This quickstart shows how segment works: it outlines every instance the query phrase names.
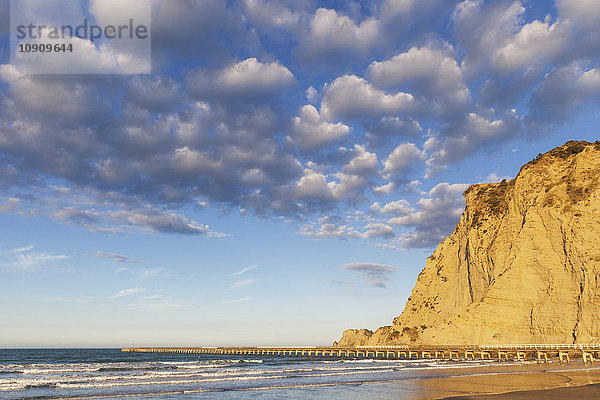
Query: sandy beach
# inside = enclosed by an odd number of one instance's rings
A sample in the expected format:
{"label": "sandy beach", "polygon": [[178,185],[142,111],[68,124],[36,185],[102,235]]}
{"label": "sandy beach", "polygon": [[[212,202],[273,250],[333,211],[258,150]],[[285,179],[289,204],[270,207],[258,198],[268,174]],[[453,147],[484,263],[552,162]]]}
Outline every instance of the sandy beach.
{"label": "sandy beach", "polygon": [[518,399],[539,400],[566,399],[593,400],[600,398],[600,384],[582,386],[540,390],[511,392],[502,394],[490,395],[462,396],[447,398],[449,400],[473,400]]}
{"label": "sandy beach", "polygon": [[422,387],[422,400],[447,399],[471,399],[475,400],[498,399],[600,399],[600,365],[584,365],[580,362],[568,365],[554,364],[539,364],[494,366],[481,368],[481,374],[460,376],[461,372],[457,370],[457,376],[427,379],[419,382]]}

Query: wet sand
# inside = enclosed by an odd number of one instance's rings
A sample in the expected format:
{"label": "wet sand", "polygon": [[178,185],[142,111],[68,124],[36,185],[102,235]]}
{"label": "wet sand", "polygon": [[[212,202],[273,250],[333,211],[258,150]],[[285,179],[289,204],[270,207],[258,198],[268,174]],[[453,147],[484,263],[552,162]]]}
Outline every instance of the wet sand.
{"label": "wet sand", "polygon": [[594,385],[589,385],[574,387],[567,387],[542,390],[525,391],[511,392],[502,394],[490,395],[462,396],[446,398],[446,400],[516,400],[520,399],[537,400],[569,399],[586,400],[595,400],[600,399],[600,384],[592,384]]}
{"label": "wet sand", "polygon": [[556,363],[539,365],[535,364],[482,367],[477,374],[462,375],[462,371],[456,371],[457,376],[450,377],[426,379],[419,382],[423,400],[446,399],[459,400],[538,399],[550,400],[559,399],[600,399],[600,365],[584,365],[580,362],[567,365]]}

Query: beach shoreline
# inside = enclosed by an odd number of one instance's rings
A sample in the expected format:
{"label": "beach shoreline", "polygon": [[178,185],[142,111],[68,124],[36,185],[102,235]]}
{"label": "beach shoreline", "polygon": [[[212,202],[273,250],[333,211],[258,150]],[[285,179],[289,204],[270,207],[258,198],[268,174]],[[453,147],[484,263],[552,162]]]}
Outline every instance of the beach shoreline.
{"label": "beach shoreline", "polygon": [[501,399],[544,399],[548,400],[569,398],[586,399],[595,399],[600,398],[600,365],[584,365],[581,361],[570,364],[553,363],[549,364],[528,364],[481,367],[479,373],[464,375],[459,373],[455,376],[447,377],[436,377],[421,380],[416,383],[420,390],[422,400],[463,400],[470,399],[474,400]]}
{"label": "beach shoreline", "polygon": [[566,399],[589,400],[595,400],[600,398],[600,384],[593,384],[589,385],[570,387],[563,387],[551,389],[524,391],[511,392],[499,394],[487,395],[461,396],[444,398],[439,400],[516,400],[520,399],[535,400],[559,400]]}

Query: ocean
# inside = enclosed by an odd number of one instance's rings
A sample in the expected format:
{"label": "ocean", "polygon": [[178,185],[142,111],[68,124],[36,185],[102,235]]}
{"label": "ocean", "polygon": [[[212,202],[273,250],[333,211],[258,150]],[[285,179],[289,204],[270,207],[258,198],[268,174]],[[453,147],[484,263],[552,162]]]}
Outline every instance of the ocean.
{"label": "ocean", "polygon": [[479,373],[477,367],[499,365],[489,361],[395,360],[351,360],[282,357],[147,353],[125,353],[117,349],[34,349],[18,350],[0,349],[0,399],[171,399],[175,400],[204,399],[420,399],[423,393],[418,381],[431,378]]}

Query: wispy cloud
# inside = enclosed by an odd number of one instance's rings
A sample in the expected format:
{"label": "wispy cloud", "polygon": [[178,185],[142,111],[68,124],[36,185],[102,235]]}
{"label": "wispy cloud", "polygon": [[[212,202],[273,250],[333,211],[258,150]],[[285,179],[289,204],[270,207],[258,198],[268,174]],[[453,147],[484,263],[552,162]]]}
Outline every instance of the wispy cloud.
{"label": "wispy cloud", "polygon": [[124,263],[141,263],[145,264],[146,262],[145,261],[137,260],[121,254],[101,251],[97,251],[96,253],[96,257],[111,259],[117,262]]}
{"label": "wispy cloud", "polygon": [[26,252],[31,250],[36,246],[31,245],[29,246],[28,246],[20,248],[16,248],[11,251],[14,253],[21,253]]}
{"label": "wispy cloud", "polygon": [[117,268],[116,272],[127,272],[138,276],[142,278],[146,278],[159,275],[160,273],[164,271],[164,268],[154,268],[140,269],[124,267],[122,267],[118,269]]}
{"label": "wispy cloud", "polygon": [[44,264],[48,264],[69,258],[69,256],[62,254],[52,254],[44,252],[39,252],[31,251],[35,248],[34,244],[8,250],[0,250],[4,260],[0,260],[0,267],[11,269],[15,269],[24,272],[31,272],[41,270]]}
{"label": "wispy cloud", "polygon": [[112,298],[118,298],[128,296],[139,293],[145,291],[145,289],[144,288],[134,287],[135,288],[124,289],[119,291],[116,295],[112,296]]}
{"label": "wispy cloud", "polygon": [[254,264],[230,275],[231,276],[236,276],[244,274],[258,267],[256,266],[258,265]]}
{"label": "wispy cloud", "polygon": [[350,285],[355,285],[355,282],[344,281],[332,279],[329,280],[329,281],[334,284],[345,285],[352,286]]}
{"label": "wispy cloud", "polygon": [[385,283],[389,280],[391,273],[399,268],[397,267],[388,265],[365,262],[357,262],[353,263],[349,263],[342,266],[342,269],[349,270],[358,271],[363,278],[368,282],[370,286],[384,288],[386,287]]}
{"label": "wispy cloud", "polygon": [[[56,209],[50,213],[54,219],[73,224],[81,225],[90,230],[94,231],[107,229],[115,233],[124,233],[137,230],[144,232],[175,233],[190,235],[196,235],[221,238],[227,235],[223,233],[210,231],[209,227],[174,212],[160,211],[147,206],[137,207],[126,207],[116,210],[83,209],[79,205],[71,206],[65,206],[55,205]],[[95,205],[90,198],[91,205]]]}
{"label": "wispy cloud", "polygon": [[13,249],[12,252],[16,254],[16,259],[10,264],[15,268],[22,271],[33,271],[44,264],[66,259],[69,256],[60,254],[56,255],[43,252],[32,252],[34,245],[21,248]]}
{"label": "wispy cloud", "polygon": [[256,281],[256,279],[247,279],[245,280],[240,280],[236,281],[233,285],[233,288],[239,288],[250,284]]}
{"label": "wispy cloud", "polygon": [[233,304],[242,303],[254,300],[254,298],[252,297],[245,297],[243,298],[242,298],[234,300],[230,300],[218,302],[215,304]]}

